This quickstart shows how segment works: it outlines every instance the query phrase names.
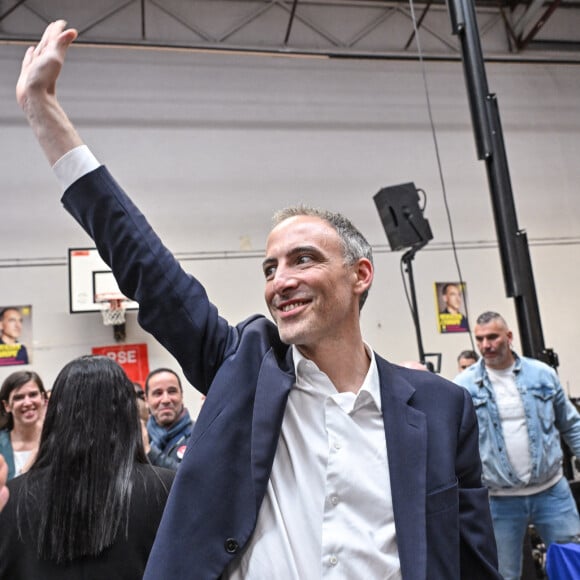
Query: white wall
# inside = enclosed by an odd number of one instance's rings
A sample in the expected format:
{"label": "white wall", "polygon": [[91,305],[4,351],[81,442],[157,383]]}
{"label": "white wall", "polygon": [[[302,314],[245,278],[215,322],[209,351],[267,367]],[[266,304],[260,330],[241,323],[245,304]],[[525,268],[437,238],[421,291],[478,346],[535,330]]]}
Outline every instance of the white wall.
{"label": "white wall", "polygon": [[[383,186],[412,181],[428,193],[427,214],[435,239],[415,257],[414,267],[425,351],[443,353],[443,376],[454,377],[456,353],[470,346],[467,336],[437,334],[433,282],[457,279],[426,102],[421,65],[415,62],[338,60],[104,49],[73,47],[59,87],[59,97],[87,143],[135,199],[170,248],[186,258],[183,265],[201,279],[223,314],[233,322],[264,309],[259,255],[264,244],[273,210],[299,201],[345,212],[366,235],[376,250],[376,279],[363,315],[364,335],[378,352],[395,362],[417,357],[417,346],[399,272],[400,253],[391,253],[371,197]],[[528,232],[546,342],[561,356],[560,378],[573,396],[580,395],[575,369],[576,346],[578,342],[580,213],[578,152],[580,131],[580,66],[505,63],[487,65],[489,88],[498,94],[520,226]],[[13,92],[24,47],[2,46],[0,50],[0,165],[2,205],[0,236],[0,304],[33,304],[33,367],[50,383],[64,363],[94,346],[112,343],[112,331],[102,325],[98,314],[68,314],[67,248],[92,243],[60,206],[58,187],[14,101]],[[487,308],[502,312],[518,335],[512,300],[505,297],[484,164],[477,160],[460,62],[428,62],[426,69],[438,145],[463,275],[467,282],[471,319]],[[138,328],[135,313],[128,314],[127,342],[148,342],[151,367],[176,364],[158,345]],[[237,251],[247,258],[226,258],[225,253]],[[188,395],[189,406],[197,409],[197,398]],[[202,252],[212,252],[215,259],[201,260]],[[13,368],[0,369],[1,380]]]}

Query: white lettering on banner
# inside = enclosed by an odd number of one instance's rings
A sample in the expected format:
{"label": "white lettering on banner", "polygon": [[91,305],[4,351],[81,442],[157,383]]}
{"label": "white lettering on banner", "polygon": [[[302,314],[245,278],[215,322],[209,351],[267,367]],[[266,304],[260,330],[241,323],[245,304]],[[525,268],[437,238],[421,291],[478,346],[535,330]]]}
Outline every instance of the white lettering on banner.
{"label": "white lettering on banner", "polygon": [[107,352],[105,355],[120,364],[135,364],[137,361],[137,354],[136,350],[129,350],[131,351]]}

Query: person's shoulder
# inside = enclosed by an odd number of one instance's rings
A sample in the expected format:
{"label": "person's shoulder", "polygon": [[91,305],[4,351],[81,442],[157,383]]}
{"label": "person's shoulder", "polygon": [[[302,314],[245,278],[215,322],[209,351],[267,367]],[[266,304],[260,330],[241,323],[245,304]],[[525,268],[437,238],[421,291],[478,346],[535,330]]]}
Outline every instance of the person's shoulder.
{"label": "person's shoulder", "polygon": [[383,375],[383,380],[401,379],[407,382],[409,386],[420,394],[425,393],[430,395],[441,396],[441,394],[447,392],[454,395],[461,392],[461,388],[457,385],[445,378],[437,374],[427,370],[421,370],[399,365],[392,363],[375,354],[378,367],[384,372],[390,373],[391,377]]}
{"label": "person's shoulder", "polygon": [[422,375],[413,374],[414,383],[421,387],[437,391],[438,393],[447,392],[455,394],[462,393],[461,387],[444,377],[432,372],[419,371]]}
{"label": "person's shoulder", "polygon": [[251,336],[259,336],[262,340],[265,336],[270,342],[276,343],[281,342],[279,336],[278,330],[275,324],[269,319],[262,314],[255,314],[238,323],[235,328],[239,333],[247,338]]}
{"label": "person's shoulder", "polygon": [[473,386],[481,380],[482,374],[482,370],[481,361],[475,363],[458,374],[452,381],[456,384],[468,388]]}
{"label": "person's shoulder", "polygon": [[176,473],[174,470],[147,464],[136,463],[135,466],[135,471],[140,474],[145,481],[161,484],[166,487],[171,487]]}
{"label": "person's shoulder", "polygon": [[176,475],[176,471],[166,468],[155,466],[151,466],[156,476],[162,483],[170,488],[173,483],[174,479]]}
{"label": "person's shoulder", "polygon": [[132,480],[133,484],[133,489],[131,497],[131,515],[129,521],[130,525],[138,538],[150,537],[152,541],[162,516],[171,488],[175,475],[174,471],[146,464],[135,463]]}
{"label": "person's shoulder", "polygon": [[522,367],[526,366],[531,367],[536,369],[550,372],[554,372],[553,368],[541,360],[525,356],[518,355],[517,357],[519,360]]}
{"label": "person's shoulder", "polygon": [[10,434],[9,430],[5,429],[1,429],[0,432],[0,448],[7,446],[11,446],[10,438]]}
{"label": "person's shoulder", "polygon": [[535,375],[541,378],[548,379],[548,378],[553,381],[559,382],[558,376],[554,368],[542,361],[532,358],[524,356],[519,356],[518,359],[520,365],[520,369],[526,374],[531,372]]}
{"label": "person's shoulder", "polygon": [[282,342],[280,338],[277,326],[269,319],[262,314],[256,314],[235,325],[235,329],[238,334],[237,340],[232,341],[230,354],[235,351],[241,348],[251,349],[252,353],[255,355],[261,356],[266,352],[271,349],[278,360],[281,364],[286,359],[290,346]]}
{"label": "person's shoulder", "polygon": [[174,480],[176,471],[159,467],[149,464],[135,463],[133,478],[134,483],[135,497],[136,501],[147,504],[151,506],[162,506],[165,504]]}
{"label": "person's shoulder", "polygon": [[12,501],[15,495],[19,493],[21,488],[30,477],[29,472],[25,473],[17,476],[11,479],[6,483],[10,491],[11,496],[9,501]]}
{"label": "person's shoulder", "polygon": [[22,497],[22,487],[29,477],[28,472],[8,480],[6,483],[10,494],[9,499],[5,507],[0,513],[0,522],[2,522],[0,529],[3,529],[7,520],[11,520],[16,517],[16,509],[19,502],[19,498]]}

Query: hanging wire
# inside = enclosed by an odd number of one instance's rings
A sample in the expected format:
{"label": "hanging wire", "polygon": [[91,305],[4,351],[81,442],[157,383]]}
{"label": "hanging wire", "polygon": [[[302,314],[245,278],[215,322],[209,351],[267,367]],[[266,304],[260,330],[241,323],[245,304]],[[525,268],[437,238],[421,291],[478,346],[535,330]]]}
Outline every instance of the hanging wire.
{"label": "hanging wire", "polygon": [[[447,193],[440,155],[437,137],[432,112],[429,89],[426,71],[414,7],[413,0],[409,0],[409,4],[417,48],[422,74],[429,120],[434,146],[437,163],[438,172],[441,184],[444,204],[450,235],[451,246],[458,275],[460,282],[460,287],[464,306],[468,323],[469,336],[472,350],[475,350],[475,345],[471,328],[469,312],[464,290],[465,286],[458,257],[452,220],[447,197]],[[424,208],[426,205],[426,195],[424,195]]]}

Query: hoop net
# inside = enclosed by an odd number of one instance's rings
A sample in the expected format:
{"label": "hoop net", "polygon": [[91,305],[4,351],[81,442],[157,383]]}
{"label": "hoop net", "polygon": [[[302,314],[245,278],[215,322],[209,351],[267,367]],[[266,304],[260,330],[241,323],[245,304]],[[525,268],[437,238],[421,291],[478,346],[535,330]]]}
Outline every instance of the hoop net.
{"label": "hoop net", "polygon": [[101,305],[101,312],[104,326],[118,326],[125,323],[125,303],[126,299],[124,296],[117,294],[100,294],[95,297],[95,301]]}

